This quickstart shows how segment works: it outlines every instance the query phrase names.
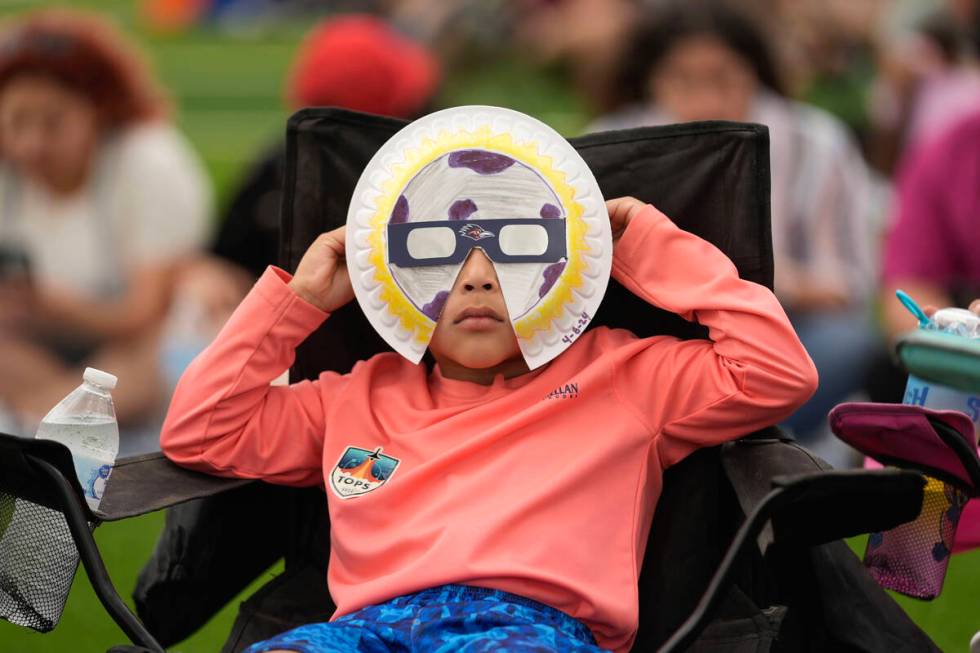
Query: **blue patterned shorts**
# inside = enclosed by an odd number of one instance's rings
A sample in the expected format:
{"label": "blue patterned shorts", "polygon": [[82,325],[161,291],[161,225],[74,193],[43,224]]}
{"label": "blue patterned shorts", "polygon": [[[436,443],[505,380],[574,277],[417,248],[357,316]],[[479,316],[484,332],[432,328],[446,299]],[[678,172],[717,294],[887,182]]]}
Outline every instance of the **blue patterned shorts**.
{"label": "blue patterned shorts", "polygon": [[457,585],[447,585],[392,599],[385,603],[369,606],[328,623],[307,624],[251,646],[245,653],[262,653],[279,649],[301,653],[475,653],[491,652],[538,653],[602,653],[588,628],[582,623],[560,611],[532,600],[497,590]]}

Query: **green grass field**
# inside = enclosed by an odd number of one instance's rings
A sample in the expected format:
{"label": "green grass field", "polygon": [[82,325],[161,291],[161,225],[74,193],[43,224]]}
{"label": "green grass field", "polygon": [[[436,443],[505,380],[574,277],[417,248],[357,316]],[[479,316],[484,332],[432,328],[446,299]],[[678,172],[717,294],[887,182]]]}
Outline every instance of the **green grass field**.
{"label": "green grass field", "polygon": [[[214,182],[220,205],[245,167],[261,148],[283,135],[287,113],[280,100],[283,75],[296,46],[301,27],[286,27],[258,36],[230,36],[205,29],[175,38],[150,35],[136,25],[131,1],[88,1],[83,4],[112,13],[146,49],[156,70],[176,99],[178,123],[199,151]],[[441,104],[487,103],[507,106],[533,114],[571,136],[587,122],[582,106],[554,76],[536,73],[514,59],[451,77],[443,89]],[[78,574],[59,627],[48,635],[39,635],[0,621],[0,653],[98,653],[126,640],[100,606],[83,572]],[[946,652],[965,651],[970,637],[980,626],[976,605],[980,584],[980,551],[953,558],[944,595],[930,604],[900,598],[901,603]],[[95,533],[115,585],[127,601],[141,566],[149,556],[164,522],[161,512],[115,524],[104,524]],[[202,630],[173,649],[186,653],[215,653],[231,628],[239,600],[233,601]],[[39,3],[8,1],[0,4],[0,17]],[[272,577],[275,567],[244,592],[244,596]]]}

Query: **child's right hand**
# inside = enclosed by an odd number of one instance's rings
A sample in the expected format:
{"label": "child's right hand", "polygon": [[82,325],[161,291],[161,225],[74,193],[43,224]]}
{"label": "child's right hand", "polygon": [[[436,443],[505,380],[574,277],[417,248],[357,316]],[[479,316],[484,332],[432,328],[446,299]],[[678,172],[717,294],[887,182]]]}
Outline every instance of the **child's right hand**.
{"label": "child's right hand", "polygon": [[346,304],[353,299],[354,293],[349,276],[345,256],[345,245],[346,227],[341,227],[320,235],[311,245],[303,256],[289,285],[292,290],[307,302],[326,312],[333,312]]}

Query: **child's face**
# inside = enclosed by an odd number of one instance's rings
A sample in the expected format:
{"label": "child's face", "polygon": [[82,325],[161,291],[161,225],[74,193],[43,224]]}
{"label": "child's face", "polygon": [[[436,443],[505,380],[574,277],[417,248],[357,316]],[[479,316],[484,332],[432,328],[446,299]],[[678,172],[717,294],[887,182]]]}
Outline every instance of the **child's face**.
{"label": "child's face", "polygon": [[449,360],[461,366],[473,369],[487,369],[521,356],[520,348],[509,317],[493,264],[481,249],[475,248],[463,266],[444,305],[429,345],[430,350],[438,362]]}

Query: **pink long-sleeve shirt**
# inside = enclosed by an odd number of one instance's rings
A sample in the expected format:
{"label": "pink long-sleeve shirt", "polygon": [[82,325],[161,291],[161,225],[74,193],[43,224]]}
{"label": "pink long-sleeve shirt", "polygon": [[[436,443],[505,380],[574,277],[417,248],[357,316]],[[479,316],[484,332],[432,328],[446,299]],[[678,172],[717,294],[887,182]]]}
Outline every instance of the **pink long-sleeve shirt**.
{"label": "pink long-sleeve shirt", "polygon": [[299,486],[331,485],[331,478],[349,446],[396,458],[395,471],[371,492],[346,498],[328,489],[331,543],[328,583],[339,616],[398,596],[451,582],[493,588],[538,600],[585,622],[603,648],[626,652],[634,639],[638,620],[637,580],[665,469],[700,447],[717,444],[781,420],[810,397],[816,385],[816,370],[771,291],[739,278],[734,266],[714,245],[680,229],[652,206],[636,214],[614,251],[613,276],[645,301],[706,325],[711,339],[684,341],[664,336],[641,339],[626,330],[590,329],[546,367],[507,380],[498,376],[490,387],[451,379],[392,353],[376,355],[343,375],[331,372],[285,387],[269,383],[293,362],[295,348],[328,317],[291,291],[285,271],[269,268],[216,339],[186,371],[177,388],[161,436],[162,449],[175,462],[201,471]]}

